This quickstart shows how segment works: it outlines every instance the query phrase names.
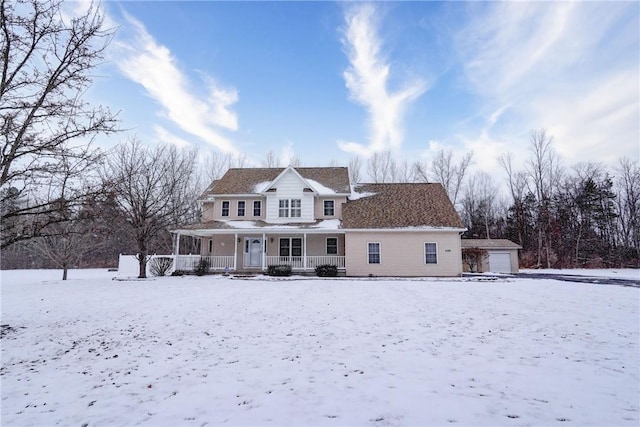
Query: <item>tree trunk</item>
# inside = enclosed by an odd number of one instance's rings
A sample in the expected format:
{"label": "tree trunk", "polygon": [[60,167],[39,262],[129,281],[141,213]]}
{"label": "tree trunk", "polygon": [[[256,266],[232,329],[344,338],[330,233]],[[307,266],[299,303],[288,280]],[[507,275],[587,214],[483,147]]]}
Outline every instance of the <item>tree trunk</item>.
{"label": "tree trunk", "polygon": [[138,278],[146,278],[146,272],[147,254],[147,250],[145,249],[137,254],[138,259],[139,263],[139,274]]}
{"label": "tree trunk", "polygon": [[68,268],[67,264],[63,264],[63,275],[62,280],[65,281],[67,280]]}

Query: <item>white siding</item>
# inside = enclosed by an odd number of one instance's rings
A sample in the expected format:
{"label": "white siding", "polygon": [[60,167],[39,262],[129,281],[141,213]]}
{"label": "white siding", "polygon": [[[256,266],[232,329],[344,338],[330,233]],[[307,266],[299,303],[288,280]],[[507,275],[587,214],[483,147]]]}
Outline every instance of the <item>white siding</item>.
{"label": "white siding", "polygon": [[[314,212],[314,193],[303,191],[305,187],[302,181],[292,172],[288,172],[279,179],[275,186],[277,191],[266,193],[266,222],[271,223],[311,222],[314,222],[313,210]],[[279,218],[279,199],[301,199],[301,218]]]}

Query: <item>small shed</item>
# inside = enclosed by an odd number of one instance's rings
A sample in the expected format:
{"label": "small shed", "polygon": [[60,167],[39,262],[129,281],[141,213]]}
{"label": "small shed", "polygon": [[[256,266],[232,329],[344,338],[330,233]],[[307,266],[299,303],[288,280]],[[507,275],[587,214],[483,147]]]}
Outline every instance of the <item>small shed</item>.
{"label": "small shed", "polygon": [[474,272],[514,273],[519,272],[518,254],[518,250],[523,248],[521,246],[507,239],[461,239],[461,246],[463,253],[463,271],[468,272],[472,271],[468,262],[464,262],[465,256],[465,249],[478,249],[486,254],[477,260],[477,265]]}

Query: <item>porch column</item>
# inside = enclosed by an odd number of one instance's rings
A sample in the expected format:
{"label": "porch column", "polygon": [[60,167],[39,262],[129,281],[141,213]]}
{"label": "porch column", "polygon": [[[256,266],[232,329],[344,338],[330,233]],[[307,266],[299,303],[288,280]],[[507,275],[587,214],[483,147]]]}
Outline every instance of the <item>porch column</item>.
{"label": "porch column", "polygon": [[174,270],[178,270],[179,254],[180,232],[177,232],[176,235],[174,251]]}
{"label": "porch column", "polygon": [[303,235],[303,270],[306,270],[307,268],[307,235],[305,232]]}
{"label": "porch column", "polygon": [[266,255],[267,249],[266,233],[263,233],[262,236],[262,243],[263,247],[262,249],[261,270],[265,270]]}
{"label": "porch column", "polygon": [[179,254],[179,250],[180,234],[178,231],[176,234],[176,238],[174,242],[174,255],[177,257]]}
{"label": "porch column", "polygon": [[234,235],[234,271],[237,271],[237,260],[238,242],[238,235],[236,232]]}

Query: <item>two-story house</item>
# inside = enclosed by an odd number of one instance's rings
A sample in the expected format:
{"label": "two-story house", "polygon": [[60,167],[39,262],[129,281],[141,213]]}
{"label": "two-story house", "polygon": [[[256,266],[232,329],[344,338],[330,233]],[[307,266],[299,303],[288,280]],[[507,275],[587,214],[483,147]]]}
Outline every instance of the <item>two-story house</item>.
{"label": "two-story house", "polygon": [[173,231],[178,243],[181,236],[193,236],[200,240],[201,253],[196,256],[177,255],[176,269],[190,269],[202,257],[207,257],[212,271],[263,272],[270,265],[291,265],[294,272],[313,272],[317,265],[334,265],[347,276],[456,276],[462,273],[460,235],[465,229],[441,184],[379,184],[351,185],[347,167],[292,167],[285,168],[252,168],[230,169],[221,179],[214,181],[199,199],[202,209],[202,222]]}

